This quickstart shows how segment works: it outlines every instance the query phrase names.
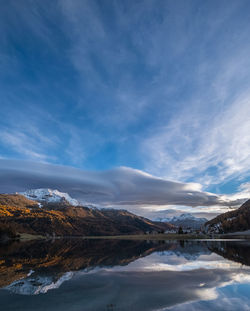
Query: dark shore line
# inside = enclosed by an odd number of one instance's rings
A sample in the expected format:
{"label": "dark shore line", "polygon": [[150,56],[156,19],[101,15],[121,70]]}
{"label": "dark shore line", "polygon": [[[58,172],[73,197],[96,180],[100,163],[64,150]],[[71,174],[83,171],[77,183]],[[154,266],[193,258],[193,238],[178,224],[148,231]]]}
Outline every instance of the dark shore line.
{"label": "dark shore line", "polygon": [[22,241],[33,240],[39,240],[43,239],[47,240],[56,239],[110,239],[133,240],[230,240],[237,240],[241,239],[245,240],[250,239],[250,235],[233,235],[228,234],[209,236],[211,235],[201,235],[179,234],[150,234],[132,235],[128,235],[106,236],[57,236],[51,237],[39,235],[24,234],[20,234],[18,240]]}
{"label": "dark shore line", "polygon": [[106,236],[51,236],[35,235],[22,233],[16,238],[11,238],[7,241],[18,241],[43,240],[66,239],[106,239],[129,240],[250,240],[250,235],[246,235],[238,234],[240,235],[230,234],[216,235],[212,236],[208,235],[202,235],[180,234],[150,234],[128,235]]}

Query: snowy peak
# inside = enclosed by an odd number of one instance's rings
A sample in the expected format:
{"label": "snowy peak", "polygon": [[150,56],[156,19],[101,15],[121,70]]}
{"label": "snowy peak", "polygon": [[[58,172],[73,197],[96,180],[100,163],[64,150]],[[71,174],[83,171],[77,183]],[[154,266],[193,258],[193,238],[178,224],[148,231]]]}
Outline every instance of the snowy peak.
{"label": "snowy peak", "polygon": [[189,220],[199,221],[201,221],[199,220],[203,218],[198,218],[189,213],[184,213],[186,214],[181,214],[180,216],[176,216],[171,219],[174,220],[186,220],[190,219]]}
{"label": "snowy peak", "polygon": [[65,202],[65,201],[71,205],[76,206],[82,205],[77,201],[77,200],[70,197],[69,194],[61,192],[57,190],[55,190],[42,188],[40,189],[33,189],[18,193],[20,194],[31,200],[37,201],[41,203],[60,203]]}
{"label": "snowy peak", "polygon": [[206,218],[200,218],[196,217],[189,213],[184,213],[179,216],[175,216],[171,218],[159,218],[156,220],[163,222],[167,222],[172,224],[176,226],[181,226],[184,228],[192,228],[197,229],[201,227],[207,220]]}
{"label": "snowy peak", "polygon": [[196,217],[189,213],[184,213],[179,216],[175,216],[170,218],[158,218],[158,220],[163,221],[169,222],[174,221],[186,220],[199,221],[204,220],[202,221],[207,221],[207,219],[205,218],[200,218]]}

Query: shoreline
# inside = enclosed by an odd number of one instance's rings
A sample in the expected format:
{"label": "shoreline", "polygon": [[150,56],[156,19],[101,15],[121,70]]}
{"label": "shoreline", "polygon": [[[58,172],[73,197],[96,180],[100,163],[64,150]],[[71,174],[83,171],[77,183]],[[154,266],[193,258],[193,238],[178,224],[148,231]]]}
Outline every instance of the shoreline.
{"label": "shoreline", "polygon": [[250,235],[236,234],[232,234],[216,235],[212,237],[208,235],[201,235],[179,234],[153,234],[143,235],[145,234],[137,235],[128,235],[106,236],[61,236],[49,237],[40,235],[36,235],[21,233],[19,238],[11,239],[10,240],[23,242],[27,241],[38,240],[44,240],[67,239],[84,239],[88,240],[99,239],[113,240],[111,239],[122,240],[156,240],[154,241],[172,240],[216,240],[220,241],[225,240],[250,240]]}

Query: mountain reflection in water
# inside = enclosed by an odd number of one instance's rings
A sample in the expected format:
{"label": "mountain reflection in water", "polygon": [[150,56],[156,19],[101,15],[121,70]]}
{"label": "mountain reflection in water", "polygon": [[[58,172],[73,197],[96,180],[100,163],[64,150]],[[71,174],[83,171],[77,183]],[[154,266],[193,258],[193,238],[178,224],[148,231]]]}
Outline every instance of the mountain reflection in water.
{"label": "mountain reflection in water", "polygon": [[62,239],[51,241],[40,241],[18,242],[0,246],[0,300],[4,311],[41,310],[95,311],[100,310],[134,310],[138,311],[163,310],[249,310],[250,298],[250,244],[244,241],[155,241],[101,240]]}

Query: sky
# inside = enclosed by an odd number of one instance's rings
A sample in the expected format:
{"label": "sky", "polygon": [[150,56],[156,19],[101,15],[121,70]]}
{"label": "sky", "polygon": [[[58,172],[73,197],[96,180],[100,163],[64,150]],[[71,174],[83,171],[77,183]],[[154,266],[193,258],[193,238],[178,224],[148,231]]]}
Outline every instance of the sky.
{"label": "sky", "polygon": [[[36,0],[0,1],[0,192],[11,190],[16,191],[40,184],[42,165],[54,174],[54,181],[58,180],[59,172],[78,172],[89,186],[94,184],[91,177],[95,176],[94,194],[96,185],[103,184],[108,189],[109,199],[100,199],[91,194],[91,203],[125,207],[141,214],[173,210],[182,211],[217,213],[242,202],[250,197],[250,14],[250,3],[246,0],[233,1],[155,0],[134,1]],[[83,195],[85,186],[77,192],[69,182],[72,178],[65,173],[64,186],[52,182],[49,173],[40,185],[53,186],[73,193],[84,201],[89,201]],[[6,185],[4,177],[9,169],[27,182],[17,185],[14,177]],[[198,195],[197,200],[186,200],[185,194],[194,192]],[[159,200],[153,199],[159,195],[158,183],[160,179],[163,183]],[[32,178],[28,180],[24,168],[31,170],[32,166]],[[206,197],[205,201],[200,200],[199,195]]]}

